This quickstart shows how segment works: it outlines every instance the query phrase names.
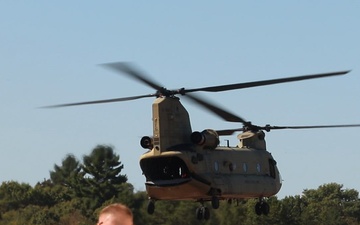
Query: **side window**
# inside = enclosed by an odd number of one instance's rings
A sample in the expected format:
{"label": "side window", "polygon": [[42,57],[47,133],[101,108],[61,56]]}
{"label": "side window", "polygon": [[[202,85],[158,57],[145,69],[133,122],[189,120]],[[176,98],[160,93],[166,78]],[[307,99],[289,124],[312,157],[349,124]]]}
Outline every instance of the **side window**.
{"label": "side window", "polygon": [[243,170],[246,174],[247,173],[248,167],[247,163],[243,163]]}
{"label": "side window", "polygon": [[256,168],[257,172],[260,173],[261,171],[261,167],[260,163],[257,163]]}
{"label": "side window", "polygon": [[214,163],[214,169],[216,173],[219,173],[219,164],[216,160]]}
{"label": "side window", "polygon": [[269,166],[270,176],[274,178],[275,180],[276,176],[276,172],[275,168],[276,164],[276,161],[272,159],[269,159]]}

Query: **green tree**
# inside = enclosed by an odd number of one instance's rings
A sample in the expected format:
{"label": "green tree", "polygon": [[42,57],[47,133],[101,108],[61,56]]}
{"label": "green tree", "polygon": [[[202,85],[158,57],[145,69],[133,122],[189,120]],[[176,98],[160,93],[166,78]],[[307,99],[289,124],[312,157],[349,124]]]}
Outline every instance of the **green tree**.
{"label": "green tree", "polygon": [[70,154],[68,154],[64,159],[61,166],[59,166],[55,164],[54,167],[54,171],[50,171],[50,178],[53,183],[57,185],[61,185],[67,188],[69,195],[83,196],[84,178],[84,174],[81,170],[81,166],[80,162],[76,159],[74,155]]}
{"label": "green tree", "polygon": [[88,203],[88,199],[86,198],[80,198],[76,197],[68,201],[61,202],[52,207],[51,209],[54,214],[59,216],[59,220],[58,225],[72,225],[91,224],[95,224],[96,216],[96,215],[93,210],[89,208]]}
{"label": "green tree", "polygon": [[60,217],[50,209],[46,207],[41,207],[43,208],[40,208],[36,211],[34,213],[28,223],[28,224],[33,225],[57,225],[60,220]]}
{"label": "green tree", "polygon": [[85,178],[85,185],[88,187],[87,190],[88,195],[97,200],[96,205],[98,207],[102,205],[106,201],[114,197],[117,197],[119,193],[123,190],[124,186],[122,184],[127,181],[126,175],[122,175],[120,174],[124,166],[123,166],[119,160],[120,158],[114,151],[112,147],[102,145],[98,145],[92,150],[91,154],[83,157],[83,163],[82,168]]}
{"label": "green tree", "polygon": [[301,219],[302,213],[305,207],[305,205],[303,199],[298,195],[294,196],[288,196],[281,200],[281,206],[279,210],[279,212],[281,220],[281,224],[288,225],[286,224],[299,225],[301,224]]}
{"label": "green tree", "polygon": [[29,205],[23,208],[20,208],[16,210],[12,210],[5,213],[0,221],[0,224],[3,225],[7,224],[18,225],[28,225],[33,216],[39,211],[43,208],[39,206]]}
{"label": "green tree", "polygon": [[74,155],[70,154],[68,154],[62,162],[62,163],[61,167],[55,164],[54,167],[54,171],[51,171],[50,174],[51,181],[55,184],[60,184],[66,186],[71,187],[74,185],[74,181],[71,179],[78,175],[81,169],[80,163],[79,162],[75,157]]}
{"label": "green tree", "polygon": [[338,225],[354,223],[357,224],[360,222],[360,204],[357,191],[352,189],[348,190],[349,189],[344,190],[343,185],[334,183],[322,185],[317,189],[308,189],[304,190],[303,195],[304,193],[303,199],[306,205],[305,209],[302,216],[303,224],[334,224]]}
{"label": "green tree", "polygon": [[228,225],[237,224],[244,224],[244,222],[246,218],[246,201],[228,200],[230,201],[222,201],[221,200],[219,209],[215,210],[211,210],[211,220],[214,220],[215,215],[218,220],[218,224]]}
{"label": "green tree", "polygon": [[30,197],[30,193],[32,189],[32,188],[29,184],[14,182],[16,181],[11,181],[7,182],[3,182],[0,187],[0,214],[11,210],[16,210],[20,208],[22,208],[29,204]]}

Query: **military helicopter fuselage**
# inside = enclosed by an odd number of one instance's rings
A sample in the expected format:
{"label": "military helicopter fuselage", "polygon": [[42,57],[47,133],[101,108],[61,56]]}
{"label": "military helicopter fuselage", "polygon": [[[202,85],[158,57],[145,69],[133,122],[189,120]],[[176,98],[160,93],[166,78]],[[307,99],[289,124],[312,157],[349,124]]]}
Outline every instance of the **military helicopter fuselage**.
{"label": "military helicopter fuselage", "polygon": [[146,188],[149,198],[153,200],[190,200],[207,201],[215,197],[219,199],[240,199],[269,197],[275,195],[281,189],[281,177],[275,161],[271,154],[266,150],[265,135],[262,130],[248,135],[239,135],[241,139],[238,145],[234,147],[226,146],[219,146],[219,137],[215,130],[205,130],[201,132],[192,132],[188,113],[177,97],[158,97],[153,104],[153,137],[146,136],[141,139],[141,146],[150,150],[140,157],[140,165],[146,180]]}
{"label": "military helicopter fuselage", "polygon": [[[194,96],[191,92],[219,92],[261,86],[326,77],[344,75],[350,71],[344,71],[282,78],[251,82],[187,89],[183,88],[174,90],[168,90],[147,77],[128,63],[108,63],[104,66],[130,77],[156,90],[153,94],[142,95],[102,100],[72,103],[49,106],[46,108],[72,106],[127,101],[150,97],[156,97],[152,107],[153,134],[142,138],[140,142],[141,146],[149,150],[140,157],[140,166],[146,179],[146,190],[150,200],[147,211],[151,214],[155,211],[155,200],[192,200],[200,202],[201,206],[196,211],[196,216],[199,220],[209,219],[210,213],[204,202],[210,201],[213,209],[219,208],[219,200],[239,200],[251,198],[258,198],[258,202],[255,206],[255,212],[259,215],[263,214],[267,215],[270,209],[264,198],[272,196],[278,193],[281,187],[281,177],[274,158],[267,150],[264,131],[283,129],[335,128],[342,127],[359,127],[360,124],[304,126],[258,126],[206,100]],[[206,129],[200,132],[192,130],[188,113],[181,103],[178,94],[185,97],[226,121],[243,124],[242,128],[219,130]],[[238,136],[239,142],[237,146],[219,146],[219,136],[232,134],[238,131],[243,131]]]}

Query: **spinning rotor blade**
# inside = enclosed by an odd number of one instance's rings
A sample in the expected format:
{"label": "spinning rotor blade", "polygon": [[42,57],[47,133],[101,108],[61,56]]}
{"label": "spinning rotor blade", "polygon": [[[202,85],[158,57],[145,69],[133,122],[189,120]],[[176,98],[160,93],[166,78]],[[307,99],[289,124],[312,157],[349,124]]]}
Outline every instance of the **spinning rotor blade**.
{"label": "spinning rotor blade", "polygon": [[253,87],[270,85],[274,84],[312,79],[334,76],[342,75],[347,74],[350,70],[345,71],[341,71],[326,73],[307,75],[292,77],[280,78],[276,79],[266,80],[251,82],[232,84],[215,86],[190,89],[183,88],[176,90],[167,90],[162,86],[153,81],[142,73],[135,69],[136,68],[129,63],[121,62],[116,62],[112,63],[102,64],[104,66],[118,72],[121,72],[151,87],[156,90],[160,93],[167,96],[177,94],[181,94],[183,95],[187,93],[200,91],[211,92],[229,91],[230,90],[241,89]]}
{"label": "spinning rotor blade", "polygon": [[225,91],[237,89],[241,89],[253,87],[269,85],[281,83],[298,81],[310,79],[321,78],[325,77],[343,75],[344,75],[351,71],[350,70],[344,71],[326,73],[300,76],[283,78],[267,80],[251,82],[234,84],[225,85],[208,87],[191,89],[187,89],[184,91],[185,93],[192,92],[200,91],[213,92]]}
{"label": "spinning rotor blade", "polygon": [[306,126],[268,126],[262,127],[262,129],[266,130],[270,130],[287,129],[310,129],[327,128],[341,128],[356,127],[360,127],[360,124],[346,124],[344,125],[324,125]]}
{"label": "spinning rotor blade", "polygon": [[220,136],[226,136],[231,135],[236,132],[245,130],[241,128],[238,129],[232,129],[220,130],[216,130],[217,134]]}
{"label": "spinning rotor blade", "polygon": [[[162,96],[171,97],[178,94],[185,95],[186,93],[200,91],[212,92],[225,91],[260,86],[275,84],[280,83],[304,80],[339,75],[344,75],[350,71],[343,71],[328,73],[301,76],[267,80],[252,82],[216,86],[191,89],[187,89],[183,88],[174,90],[169,90],[165,88],[145,75],[144,73],[140,72],[134,66],[129,63],[121,62],[115,62],[113,63],[101,64],[105,67],[130,77],[156,90],[154,94],[143,95],[119,98],[91,101],[72,103],[63,104],[41,107],[42,108],[49,108],[73,106],[105,103],[125,101],[134,100],[149,97],[158,97]],[[196,97],[192,96],[188,96],[189,98],[227,121],[234,122],[240,122],[246,125],[251,125],[250,123],[245,121],[239,117]]]}
{"label": "spinning rotor blade", "polygon": [[125,74],[132,78],[137,80],[149,86],[154,89],[159,91],[160,90],[164,88],[161,85],[157,84],[149,78],[147,77],[142,73],[136,70],[134,66],[130,66],[132,65],[130,63],[120,62],[113,62],[115,63],[111,63],[101,64],[105,67],[113,70],[117,72],[122,72],[120,73]]}
{"label": "spinning rotor blade", "polygon": [[96,104],[116,102],[135,100],[137,99],[149,97],[154,97],[159,95],[166,91],[166,89],[157,84],[146,76],[135,69],[134,66],[131,66],[130,63],[120,62],[116,62],[114,63],[100,64],[105,67],[113,70],[117,72],[122,72],[120,73],[125,74],[132,78],[141,82],[149,86],[157,91],[156,93],[152,94],[143,95],[127,97],[110,99],[90,101],[73,103],[70,103],[54,105],[42,107],[40,108],[54,108],[61,107],[76,106],[83,105]]}
{"label": "spinning rotor blade", "polygon": [[108,99],[104,100],[88,101],[84,102],[70,103],[54,105],[41,107],[42,108],[52,108],[65,107],[74,106],[85,105],[94,104],[107,103],[125,101],[134,100],[147,97],[153,97],[156,95],[154,94],[150,94],[148,95],[144,95],[128,97],[120,98]]}
{"label": "spinning rotor blade", "polygon": [[232,122],[239,122],[244,124],[245,125],[249,124],[248,123],[248,122],[241,118],[214,105],[204,100],[194,96],[195,95],[184,95],[186,96],[190,99],[206,109],[209,110],[220,117],[227,121]]}
{"label": "spinning rotor blade", "polygon": [[[258,130],[263,130],[267,131],[285,129],[310,129],[329,128],[345,128],[356,127],[360,127],[360,124],[344,124],[342,125],[324,125],[304,126],[273,126],[267,125],[263,127],[252,125],[252,127],[255,131]],[[243,131],[247,129],[241,128],[234,128],[236,129],[231,129],[219,130],[215,131],[221,136],[231,135],[234,133],[238,131]]]}

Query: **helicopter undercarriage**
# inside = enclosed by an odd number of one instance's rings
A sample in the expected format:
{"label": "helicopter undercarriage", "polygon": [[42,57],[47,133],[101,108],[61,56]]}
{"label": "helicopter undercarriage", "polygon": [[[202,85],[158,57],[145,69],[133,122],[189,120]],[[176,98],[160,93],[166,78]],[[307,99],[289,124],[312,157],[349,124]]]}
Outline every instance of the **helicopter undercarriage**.
{"label": "helicopter undercarriage", "polygon": [[[255,208],[255,212],[258,216],[263,215],[267,216],[268,215],[270,211],[270,207],[268,203],[262,198],[259,198],[259,202],[256,203]],[[208,220],[210,217],[210,212],[209,208],[205,206],[203,201],[200,201],[201,205],[196,209],[196,218],[199,220]],[[219,200],[216,196],[213,196],[212,200],[211,198],[211,204],[213,209],[215,209],[219,208]],[[228,202],[230,204],[232,203],[232,199],[228,199],[227,203]]]}
{"label": "helicopter undercarriage", "polygon": [[[213,209],[218,209],[220,205],[220,200],[228,200],[226,201],[230,204],[235,200],[239,205],[239,199],[227,199],[220,197],[222,196],[217,196],[213,195],[215,196],[208,196],[198,200],[196,201],[200,203],[199,207],[197,207],[195,211],[195,215],[198,220],[208,220],[210,217],[210,209],[205,204],[205,202],[210,202],[212,210]],[[263,215],[267,216],[268,215],[270,211],[270,207],[268,203],[266,202],[264,198],[259,198],[259,200],[256,204],[254,210],[255,212],[258,216]],[[148,207],[147,210],[149,214],[153,214],[155,210],[155,204],[156,200],[161,200],[149,197]],[[183,199],[186,200],[192,200],[190,199]]]}
{"label": "helicopter undercarriage", "polygon": [[[196,218],[199,220],[208,220],[210,217],[210,212],[209,208],[204,205],[204,202],[205,201],[201,200],[199,201],[201,205],[196,209]],[[212,196],[211,201],[211,205],[213,209],[218,209],[220,205],[219,198],[216,196]]]}
{"label": "helicopter undercarriage", "polygon": [[[210,209],[206,206],[205,205],[205,201],[201,199],[201,200],[197,201],[200,202],[200,206],[195,210],[195,215],[198,220],[209,220],[210,218]],[[255,213],[259,216],[263,215],[267,216],[268,215],[270,211],[270,207],[268,203],[262,198],[259,198],[259,202],[256,203],[255,208]],[[147,210],[148,214],[153,214],[155,211],[155,200],[150,199],[148,203]],[[214,195],[211,199],[211,205],[213,209],[218,209],[220,205],[220,203],[219,198],[215,196]],[[228,199],[227,201],[230,205],[232,203],[232,199]],[[238,204],[238,199],[237,202]]]}
{"label": "helicopter undercarriage", "polygon": [[[206,206],[205,205],[203,200],[199,200],[200,204],[201,205],[197,208],[196,209],[195,214],[196,212],[196,218],[199,220],[208,220],[210,217],[210,211],[208,207]],[[153,214],[155,210],[155,200],[151,199],[148,201],[147,211],[149,214]],[[219,200],[216,196],[213,196],[212,200],[211,198],[211,204],[213,209],[215,209],[219,208]]]}

